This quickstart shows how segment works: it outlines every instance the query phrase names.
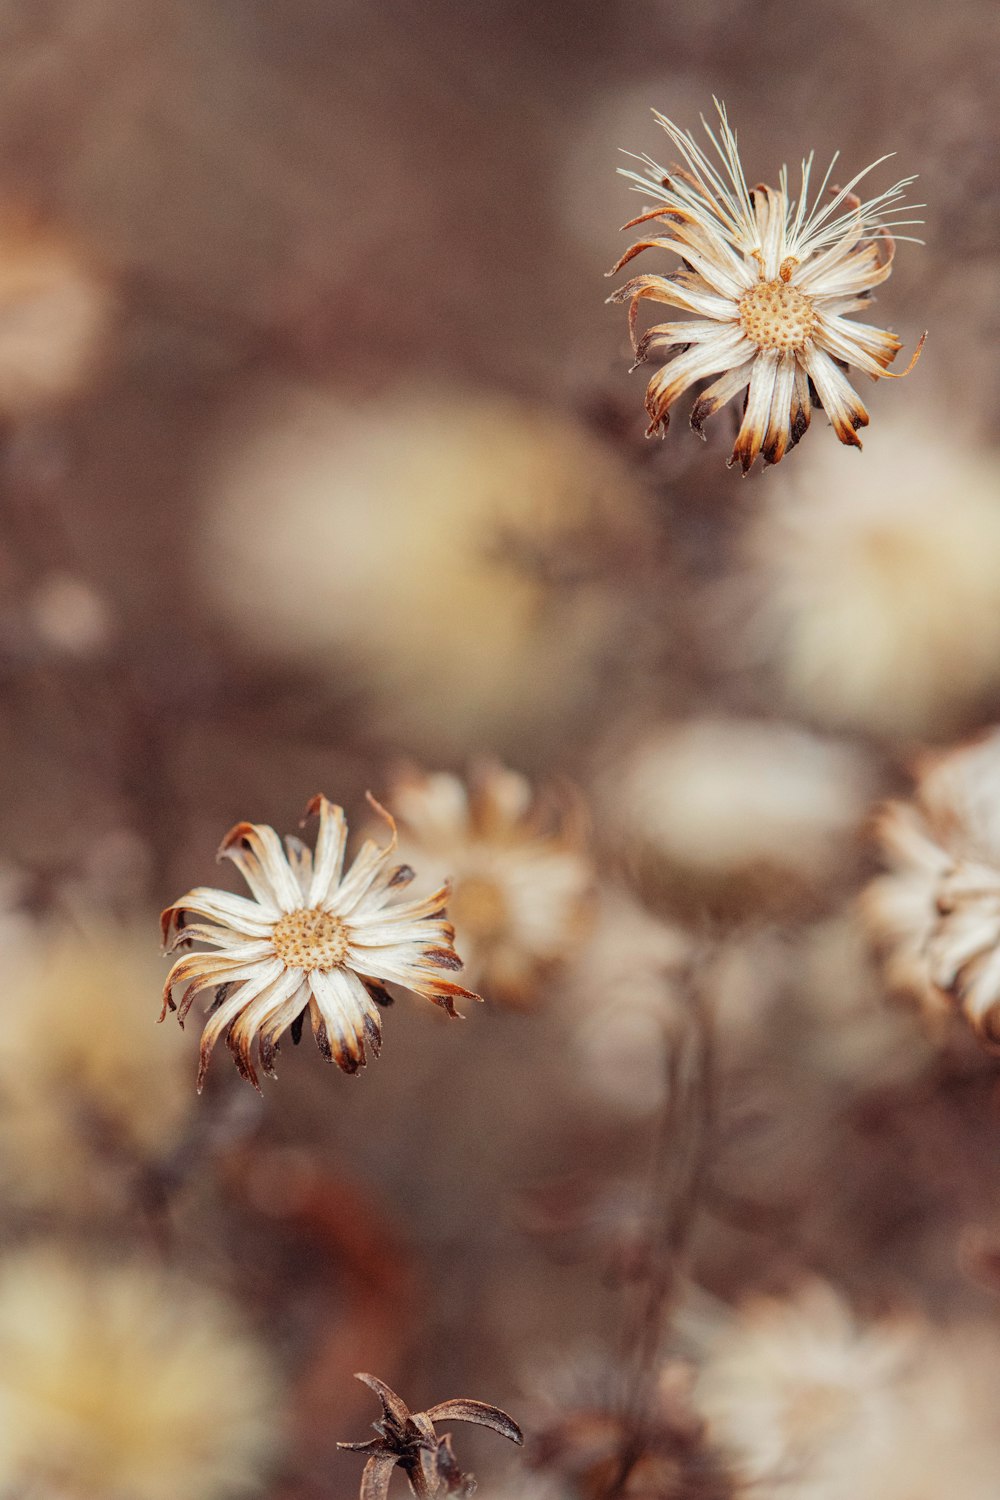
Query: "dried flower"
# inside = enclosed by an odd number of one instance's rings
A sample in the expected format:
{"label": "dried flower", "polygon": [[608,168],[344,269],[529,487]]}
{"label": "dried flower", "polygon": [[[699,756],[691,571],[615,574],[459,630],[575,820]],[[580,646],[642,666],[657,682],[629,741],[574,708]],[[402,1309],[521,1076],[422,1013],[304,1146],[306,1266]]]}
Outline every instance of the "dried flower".
{"label": "dried flower", "polygon": [[939,439],[927,412],[910,412],[879,427],[866,447],[866,462],[860,474],[843,448],[815,447],[786,483],[779,482],[750,522],[746,537],[747,570],[730,587],[751,596],[745,627],[735,630],[728,608],[720,616],[718,637],[738,669],[766,663],[779,678],[790,705],[823,723],[897,737],[946,732],[1000,679],[1000,468],[997,453],[973,444]]}
{"label": "dried flower", "polygon": [[84,930],[35,926],[18,937],[5,931],[0,942],[3,981],[0,996],[4,1044],[0,1054],[0,1125],[5,1143],[0,1179],[4,1193],[21,1204],[58,1206],[61,1212],[119,1211],[135,1185],[134,1170],[156,1169],[175,1147],[193,1103],[184,1082],[191,1049],[179,1032],[159,1046],[149,1024],[148,995],[159,983],[158,965],[146,934],[133,927],[105,926],[91,916]]}
{"label": "dried flower", "polygon": [[[586,426],[539,405],[450,388],[416,390],[410,380],[374,402],[351,405],[323,390],[272,387],[249,410],[243,397],[207,480],[204,544],[195,550],[211,601],[267,658],[291,657],[363,694],[375,722],[424,756],[462,756],[471,742],[512,753],[542,727],[550,730],[605,692],[609,662],[621,674],[623,645],[629,641],[631,674],[647,668],[631,632],[628,594],[607,583],[623,571],[633,580],[656,540],[647,495],[633,467]],[[385,404],[393,411],[393,443],[384,442]],[[440,712],[441,682],[448,683],[448,712]],[[332,549],[341,563],[334,571],[327,562]]]}
{"label": "dried flower", "polygon": [[519,1007],[530,1003],[555,965],[566,958],[584,928],[594,874],[584,847],[582,817],[576,803],[535,796],[526,778],[497,764],[484,764],[473,773],[468,789],[456,775],[410,771],[399,776],[391,793],[407,849],[454,880],[450,911],[474,982],[489,990],[490,996]]}
{"label": "dried flower", "polygon": [[360,1373],[355,1377],[375,1391],[382,1405],[382,1417],[372,1425],[379,1436],[361,1443],[339,1442],[337,1448],[369,1454],[361,1481],[360,1500],[385,1500],[393,1469],[398,1465],[404,1473],[417,1500],[432,1500],[448,1494],[471,1495],[477,1486],[474,1477],[461,1471],[453,1453],[450,1434],[437,1435],[435,1422],[462,1421],[488,1427],[517,1444],[523,1443],[523,1434],[514,1420],[499,1407],[461,1397],[438,1403],[424,1412],[412,1413],[400,1397],[383,1382],[370,1374]]}
{"label": "dried flower", "polygon": [[943,755],[927,758],[917,769],[917,785],[913,803],[891,802],[880,817],[876,830],[891,871],[868,886],[863,905],[869,929],[884,955],[886,979],[891,988],[913,995],[932,1013],[953,1005],[961,1009],[981,1041],[1000,1047],[1000,730],[996,728],[982,738]]}
{"label": "dried flower", "polygon": [[868,1467],[892,1451],[893,1427],[901,1401],[900,1386],[914,1352],[916,1325],[886,1323],[860,1324],[840,1294],[825,1282],[811,1281],[788,1299],[758,1297],[747,1301],[728,1322],[709,1336],[695,1401],[708,1419],[711,1437],[733,1453],[743,1478],[750,1483],[795,1480],[795,1492],[814,1500],[836,1500],[856,1494]]}
{"label": "dried flower", "polygon": [[[399,984],[433,1001],[455,1016],[455,998],[480,998],[440,973],[463,967],[453,946],[454,928],[443,918],[450,887],[443,885],[427,897],[391,905],[392,897],[415,877],[409,865],[388,863],[398,843],[394,820],[370,797],[373,808],[390,823],[391,841],[384,849],[367,839],[347,873],[342,873],[348,832],[343,810],[319,794],[310,803],[306,815],[320,814],[315,855],[296,838],[286,837],[284,851],[275,830],[265,825],[237,824],[224,839],[218,855],[233,860],[251,889],[253,900],[208,888],[195,888],[163,912],[162,925],[167,952],[197,939],[220,951],[187,955],[175,961],[166,981],[161,1021],[174,1008],[181,1024],[198,992],[215,990],[214,1006],[202,1037],[198,1089],[202,1087],[212,1049],[223,1031],[240,1074],[259,1088],[250,1050],[257,1037],[262,1070],[271,1076],[279,1036],[290,1026],[297,1041],[306,1008],[320,1052],[347,1072],[354,1072],[366,1062],[366,1043],[377,1057],[382,1040],[378,1004],[391,1003],[385,983]],[[181,1001],[175,1006],[171,991],[184,985]]]}
{"label": "dried flower", "polygon": [[[862,203],[853,190],[884,157],[856,175],[822,206],[837,157],[831,162],[811,208],[808,201],[813,154],[802,162],[799,199],[789,197],[787,167],[781,169],[778,191],[761,184],[749,190],[724,106],[716,102],[721,124],[721,142],[706,122],[704,127],[721,162],[721,173],[692,137],[657,112],[656,117],[685,162],[667,173],[647,156],[643,173],[626,172],[641,193],[659,202],[624,227],[663,221],[666,233],[634,243],[609,275],[650,247],[679,255],[683,268],[668,275],[636,275],[609,299],[630,304],[630,330],[638,364],[654,349],[681,350],[650,380],[645,398],[651,434],[668,426],[670,406],[684,390],[705,376],[723,374],[695,401],[690,424],[699,434],[706,419],[749,386],[746,409],[730,462],[740,461],[744,475],[762,451],[766,463],[777,463],[808,427],[812,404],[822,404],[841,442],[861,447],[856,431],[869,423],[869,415],[841,370],[852,365],[875,379],[886,378],[901,343],[893,333],[856,323],[845,315],[865,306],[873,288],[889,277],[895,248],[889,228],[915,223],[904,200],[911,176]],[[644,297],[695,314],[694,320],[657,325],[636,341],[635,328],[639,304]]]}
{"label": "dried flower", "polygon": [[851,843],[870,805],[870,772],[862,755],[850,745],[820,738],[785,722],[707,716],[653,729],[612,766],[605,795],[610,823],[618,826],[627,859],[658,887],[665,883],[673,900],[686,904],[711,898],[727,910],[781,904],[789,897],[825,889],[845,865]]}
{"label": "dried flower", "polygon": [[567,1486],[562,1493],[593,1500],[615,1494],[634,1500],[731,1500],[737,1491],[722,1456],[708,1442],[704,1420],[691,1404],[692,1368],[681,1360],[670,1360],[653,1373],[648,1389],[636,1393],[631,1373],[611,1355],[596,1352],[552,1373],[546,1381],[543,1407],[532,1426],[528,1455],[529,1464],[541,1474],[559,1476]]}
{"label": "dried flower", "polygon": [[671,1046],[678,1017],[687,1000],[680,979],[692,956],[693,940],[687,932],[654,916],[625,893],[605,885],[598,892],[592,931],[573,956],[564,988],[567,1017],[571,1025],[571,1056],[577,1063],[578,1084],[590,1100],[629,1115],[640,1116],[662,1106],[666,1076],[666,1049]]}
{"label": "dried flower", "polygon": [[1000,1469],[1000,1428],[997,1423],[995,1394],[1000,1376],[1000,1347],[995,1330],[984,1321],[928,1329],[897,1408],[891,1443],[851,1494],[851,1500],[939,1500],[945,1496],[960,1496],[962,1500],[995,1500]]}
{"label": "dried flower", "polygon": [[63,1500],[211,1500],[261,1487],[264,1465],[279,1442],[277,1388],[265,1353],[240,1327],[227,1302],[140,1263],[111,1266],[73,1259],[46,1249],[32,1249],[0,1264],[0,1490],[6,1495],[58,1496]]}

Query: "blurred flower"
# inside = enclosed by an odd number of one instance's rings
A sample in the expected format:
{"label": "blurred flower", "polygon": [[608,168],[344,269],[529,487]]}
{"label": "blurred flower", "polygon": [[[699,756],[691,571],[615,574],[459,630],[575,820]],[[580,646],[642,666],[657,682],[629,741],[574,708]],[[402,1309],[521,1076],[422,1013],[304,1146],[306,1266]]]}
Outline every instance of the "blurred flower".
{"label": "blurred flower", "polygon": [[886,1322],[861,1325],[839,1293],[823,1282],[806,1283],[793,1298],[751,1298],[723,1325],[710,1334],[694,1399],[708,1420],[711,1438],[732,1454],[738,1470],[748,1483],[786,1483],[805,1500],[854,1500],[871,1465],[892,1453],[902,1377],[916,1350],[916,1325]]}
{"label": "blurred flower", "polygon": [[579,807],[567,797],[536,795],[525,777],[493,763],[481,764],[466,784],[450,773],[403,772],[395,781],[390,797],[403,833],[403,852],[431,867],[433,875],[451,881],[450,913],[468,965],[470,981],[489,991],[490,997],[518,1007],[532,1003],[552,969],[574,949],[584,929],[594,870],[587,855]]}
{"label": "blurred flower", "polygon": [[91,920],[85,934],[64,928],[51,935],[36,927],[3,944],[3,982],[0,997],[4,1042],[0,1055],[0,1124],[5,1142],[0,1183],[18,1199],[75,1209],[118,1200],[132,1168],[161,1164],[173,1148],[191,1103],[183,1082],[189,1050],[180,1034],[159,1048],[149,1020],[148,998],[161,984],[157,961],[147,938],[130,929],[104,928]]}
{"label": "blurred flower", "polygon": [[770,905],[803,888],[820,889],[850,859],[851,843],[869,804],[870,780],[866,763],[856,749],[822,739],[786,724],[745,719],[705,717],[663,727],[647,735],[606,778],[609,816],[619,827],[628,858],[669,883],[680,901],[698,904],[710,893],[740,903],[740,886],[757,904]]}
{"label": "blurred flower", "polygon": [[96,366],[111,318],[110,292],[69,237],[54,228],[44,226],[7,205],[0,230],[0,412],[19,417],[76,392]]}
{"label": "blurred flower", "polygon": [[[454,999],[479,997],[441,974],[463,967],[453,946],[454,930],[444,919],[447,885],[420,900],[391,904],[393,896],[415,877],[411,867],[386,863],[398,844],[394,821],[371,799],[391,828],[391,841],[384,849],[367,839],[346,875],[343,870],[348,830],[343,811],[320,794],[310,802],[307,814],[319,813],[320,825],[314,856],[296,837],[285,838],[285,850],[273,828],[242,822],[229,831],[218,853],[235,863],[252,891],[254,900],[209,888],[194,888],[162,913],[164,941],[169,952],[196,939],[220,951],[185,955],[175,961],[165,983],[162,1018],[174,1008],[181,1024],[199,992],[215,990],[213,1009],[202,1035],[198,1089],[202,1088],[211,1052],[223,1031],[240,1074],[259,1088],[250,1050],[257,1038],[262,1071],[271,1076],[279,1036],[291,1025],[296,1040],[307,1008],[320,1053],[349,1073],[364,1065],[366,1042],[377,1057],[381,1044],[381,1022],[376,1002],[389,1003],[386,981],[409,988],[455,1014]],[[185,986],[178,1006],[171,997],[176,986]]]}
{"label": "blurred flower", "polygon": [[461,1397],[436,1404],[424,1412],[412,1413],[398,1395],[370,1373],[356,1376],[379,1396],[383,1412],[382,1419],[373,1424],[378,1437],[360,1443],[338,1442],[338,1448],[369,1454],[361,1482],[361,1500],[385,1500],[394,1468],[398,1465],[406,1475],[411,1491],[421,1500],[431,1500],[448,1494],[471,1495],[477,1486],[473,1476],[461,1472],[452,1450],[450,1435],[438,1436],[434,1423],[461,1421],[488,1427],[519,1445],[524,1441],[520,1428],[507,1413],[492,1405]]}
{"label": "blurred flower", "polygon": [[678,991],[678,978],[691,959],[694,943],[685,931],[654,916],[625,893],[604,885],[598,892],[593,930],[574,953],[563,988],[574,1053],[579,1062],[579,1082],[586,1092],[614,1110],[633,1115],[647,1114],[662,1105],[666,1074],[666,1058],[682,997]]}
{"label": "blurred flower", "polygon": [[1000,1427],[996,1419],[996,1393],[1000,1379],[1000,1345],[995,1328],[962,1324],[931,1332],[921,1345],[920,1358],[913,1365],[895,1414],[892,1446],[873,1465],[848,1500],[939,1500],[948,1495],[966,1500],[995,1500],[1000,1462]]}
{"label": "blurred flower", "polygon": [[[665,233],[635,242],[609,274],[613,274],[647,248],[661,249],[680,256],[683,268],[668,275],[637,275],[613,294],[612,300],[630,303],[630,330],[638,364],[653,349],[681,350],[649,382],[646,398],[650,435],[668,426],[670,406],[684,390],[707,375],[723,375],[697,399],[690,423],[700,433],[705,420],[749,387],[745,413],[730,463],[740,462],[745,475],[762,450],[766,463],[777,463],[808,427],[814,396],[822,404],[841,442],[861,448],[856,429],[868,425],[869,415],[841,370],[850,364],[875,379],[884,378],[901,345],[895,334],[858,323],[844,316],[866,306],[873,288],[889,278],[895,246],[887,226],[914,224],[904,192],[916,178],[908,177],[863,203],[852,191],[878,162],[860,172],[823,204],[836,156],[809,207],[812,154],[803,162],[798,200],[789,198],[787,168],[782,167],[778,191],[761,184],[749,190],[724,106],[717,104],[721,127],[721,143],[706,123],[705,129],[722,165],[722,174],[689,134],[654,111],[686,165],[667,171],[645,156],[643,173],[625,172],[645,197],[659,202],[624,227],[661,220]],[[636,342],[635,329],[639,303],[645,297],[696,315],[696,319],[657,325]]]}
{"label": "blurred flower", "polygon": [[[938,423],[914,418],[882,428],[870,441],[867,465],[857,471],[840,449],[811,453],[805,480],[783,488],[753,520],[748,535],[750,581],[759,597],[749,634],[755,650],[775,664],[791,703],[823,722],[896,736],[920,734],[944,728],[1000,679],[1000,487],[996,455],[934,438]],[[942,502],[947,497],[947,521],[942,523]]]}
{"label": "blurred flower", "polygon": [[914,1080],[927,1066],[933,1054],[922,1028],[909,1007],[887,1004],[855,902],[849,906],[796,932],[791,945],[789,982],[794,1001],[807,1024],[797,1042],[798,1066],[806,1061],[819,1077],[836,1091],[839,1105],[845,1104],[845,1089],[878,1089]]}
{"label": "blurred flower", "polygon": [[[598,690],[629,626],[628,601],[615,581],[626,575],[632,587],[651,550],[646,497],[626,463],[579,424],[537,406],[446,391],[415,396],[409,389],[387,393],[377,405],[349,407],[322,392],[293,391],[239,416],[248,429],[229,441],[208,481],[207,546],[198,550],[212,602],[235,621],[242,636],[273,655],[289,653],[370,695],[373,713],[411,746],[466,755],[470,747],[515,749],[528,726],[554,731]],[[385,410],[392,410],[392,443],[385,442]]]}
{"label": "blurred flower", "polygon": [[729,1500],[737,1493],[722,1458],[707,1441],[704,1421],[691,1403],[692,1369],[679,1359],[666,1363],[640,1391],[632,1373],[612,1358],[598,1355],[580,1359],[543,1381],[539,1412],[530,1427],[527,1461],[542,1474],[560,1477],[567,1492],[581,1500],[597,1500],[613,1492],[637,1500]]}
{"label": "blurred flower", "polygon": [[52,573],[42,580],[28,601],[29,619],[39,639],[53,651],[83,658],[95,656],[106,647],[112,632],[112,617],[107,601],[82,579],[66,573]]}
{"label": "blurred flower", "polygon": [[913,995],[933,1013],[953,1004],[960,1008],[981,1040],[1000,1046],[1000,730],[996,728],[977,741],[942,755],[926,758],[917,770],[917,783],[913,803],[890,802],[879,820],[877,833],[891,872],[873,881],[864,895],[864,910],[871,934],[884,953],[886,978],[890,987]]}
{"label": "blurred flower", "polygon": [[0,1491],[64,1500],[208,1500],[261,1487],[263,1466],[277,1442],[276,1387],[262,1351],[240,1330],[225,1303],[145,1265],[97,1266],[36,1248],[0,1264]]}

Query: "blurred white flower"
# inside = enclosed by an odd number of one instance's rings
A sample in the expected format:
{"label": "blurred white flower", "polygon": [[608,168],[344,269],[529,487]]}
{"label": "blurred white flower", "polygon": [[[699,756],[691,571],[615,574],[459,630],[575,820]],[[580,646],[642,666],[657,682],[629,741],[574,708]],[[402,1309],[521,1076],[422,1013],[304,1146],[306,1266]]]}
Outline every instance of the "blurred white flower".
{"label": "blurred white flower", "polygon": [[997,1420],[996,1392],[1000,1383],[1000,1339],[997,1329],[986,1324],[962,1324],[934,1331],[922,1342],[920,1357],[912,1367],[895,1415],[892,1449],[875,1462],[849,1500],[951,1500],[996,1500],[1000,1470],[1000,1424]]}
{"label": "blurred white flower", "polygon": [[913,803],[890,802],[878,821],[877,834],[891,872],[873,880],[864,895],[864,911],[870,932],[883,953],[887,983],[892,988],[913,995],[933,1013],[951,1005],[960,1008],[981,1040],[1000,1047],[1000,729],[994,729],[978,740],[944,754],[926,757],[918,769]]}
{"label": "blurred white flower", "polygon": [[106,928],[91,920],[85,933],[67,927],[54,932],[21,924],[11,940],[4,934],[0,999],[4,1044],[0,1051],[0,1125],[5,1143],[0,1180],[4,1193],[20,1201],[74,1211],[121,1203],[135,1166],[156,1166],[175,1148],[192,1103],[185,1081],[190,1049],[179,1033],[162,1046],[150,1021],[149,1004],[162,982],[154,943],[134,929]]}
{"label": "blurred white flower", "polygon": [[58,572],[46,576],[32,593],[28,601],[29,619],[40,640],[53,651],[85,658],[99,654],[109,642],[113,626],[111,611],[106,600],[82,579],[66,573]]}
{"label": "blurred white flower", "polygon": [[666,866],[678,884],[701,888],[752,880],[764,896],[773,895],[785,884],[819,887],[852,861],[852,843],[869,805],[871,778],[866,761],[854,747],[824,740],[787,724],[726,717],[705,717],[666,726],[645,736],[605,777],[610,815],[623,832],[624,840]]}
{"label": "blurred white flower", "polygon": [[750,573],[743,581],[756,597],[753,622],[737,647],[773,664],[790,703],[819,722],[900,737],[936,732],[967,712],[981,694],[1000,683],[1000,461],[994,453],[937,438],[940,421],[913,416],[885,424],[869,441],[864,465],[854,465],[841,449],[817,448],[777,491],[751,521],[746,541]]}
{"label": "blurred white flower", "polygon": [[577,946],[585,930],[594,872],[586,850],[581,810],[572,795],[536,794],[524,776],[491,762],[474,769],[467,785],[450,773],[401,772],[392,786],[390,802],[399,819],[403,852],[428,871],[428,876],[451,881],[449,909],[471,982],[483,988],[490,998],[518,1007],[536,1001],[546,980]]}
{"label": "blurred white flower", "polygon": [[680,928],[658,919],[623,891],[604,885],[598,891],[593,929],[576,951],[560,991],[571,1032],[573,1052],[579,1063],[578,1078],[583,1090],[617,1112],[641,1117],[663,1104],[667,1052],[682,996],[678,994],[678,980],[693,953],[693,939]]}
{"label": "blurred white flower", "polygon": [[112,309],[110,290],[70,238],[53,227],[46,227],[7,205],[0,220],[0,412],[19,418],[77,392],[98,364],[108,331]]}
{"label": "blurred white flower", "polygon": [[262,1350],[242,1331],[227,1303],[144,1264],[96,1265],[42,1248],[26,1250],[0,1264],[0,1492],[51,1500],[213,1500],[262,1488],[265,1462],[277,1448],[280,1426],[275,1380]]}
{"label": "blurred white flower", "polygon": [[514,746],[526,727],[557,728],[571,709],[589,701],[626,626],[628,600],[606,578],[627,571],[632,581],[648,552],[645,498],[628,467],[590,433],[569,419],[509,400],[452,393],[389,392],[375,405],[351,408],[320,392],[292,391],[241,414],[241,430],[227,440],[206,483],[205,534],[196,551],[211,601],[232,619],[243,636],[274,656],[296,656],[373,697],[372,711],[426,750]]}
{"label": "blurred white flower", "polygon": [[844,1088],[863,1089],[899,1085],[918,1076],[934,1055],[922,1027],[909,1006],[887,1004],[878,972],[855,901],[847,907],[796,932],[789,957],[789,986],[796,1005],[801,1008],[806,1026],[798,1041],[799,1052],[825,1081],[836,1090],[841,1104]]}
{"label": "blurred white flower", "polygon": [[855,1500],[872,1465],[892,1455],[901,1401],[901,1383],[917,1349],[918,1325],[890,1322],[860,1324],[841,1295],[825,1282],[811,1281],[790,1298],[749,1298],[727,1321],[702,1334],[706,1346],[695,1401],[708,1420],[710,1437],[733,1456],[736,1468],[748,1483],[784,1485],[800,1500]]}

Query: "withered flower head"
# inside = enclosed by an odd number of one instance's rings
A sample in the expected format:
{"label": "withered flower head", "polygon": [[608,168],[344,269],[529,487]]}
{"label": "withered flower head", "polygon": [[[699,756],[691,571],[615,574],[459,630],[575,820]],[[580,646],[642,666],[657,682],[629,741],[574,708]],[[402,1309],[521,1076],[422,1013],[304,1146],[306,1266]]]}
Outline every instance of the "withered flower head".
{"label": "withered flower head", "polygon": [[526,1006],[537,998],[542,982],[573,948],[585,927],[593,881],[593,868],[587,854],[581,809],[572,795],[536,795],[526,778],[500,765],[488,762],[475,768],[466,786],[455,774],[409,771],[398,777],[391,802],[399,816],[405,852],[414,851],[433,873],[439,870],[453,877],[451,913],[472,979],[494,998],[514,1006]]}
{"label": "withered flower head", "polygon": [[372,1424],[378,1437],[360,1443],[338,1442],[338,1448],[369,1454],[361,1481],[360,1500],[385,1500],[393,1469],[398,1465],[404,1473],[417,1500],[432,1500],[449,1494],[471,1495],[476,1487],[475,1477],[462,1472],[453,1453],[450,1434],[438,1435],[434,1427],[436,1422],[463,1421],[491,1428],[520,1446],[524,1437],[516,1422],[500,1408],[479,1401],[458,1398],[439,1403],[422,1412],[412,1413],[400,1397],[378,1378],[362,1372],[355,1377],[375,1391],[382,1405],[382,1418]]}
{"label": "withered flower head", "polygon": [[995,729],[979,740],[928,760],[918,768],[914,802],[890,802],[876,828],[890,871],[872,882],[863,897],[863,909],[870,930],[883,955],[887,982],[892,988],[912,995],[931,1013],[955,1006],[960,1009],[982,1042],[1000,1048],[1000,731]]}
{"label": "withered flower head", "polygon": [[671,1359],[656,1371],[651,1387],[636,1399],[625,1370],[610,1359],[600,1365],[570,1367],[549,1382],[550,1392],[529,1437],[528,1464],[538,1472],[561,1480],[566,1492],[583,1500],[603,1500],[614,1494],[625,1500],[733,1500],[737,1490],[723,1458],[708,1441],[705,1422],[691,1403],[692,1369],[681,1360]]}
{"label": "withered flower head", "polygon": [[731,1453],[735,1469],[752,1494],[790,1493],[813,1500],[869,1494],[865,1477],[893,1447],[894,1427],[906,1398],[905,1382],[920,1357],[924,1325],[916,1318],[899,1315],[873,1322],[860,1321],[843,1295],[826,1281],[810,1280],[786,1297],[749,1297],[728,1320],[701,1331],[705,1342],[695,1396],[714,1440]]}
{"label": "withered flower head", "polygon": [[[314,853],[292,836],[281,842],[272,827],[240,822],[226,835],[218,855],[233,860],[249,886],[254,900],[209,888],[195,888],[163,912],[162,927],[167,952],[197,940],[219,951],[187,954],[175,961],[166,980],[161,1018],[175,1008],[181,1025],[197,993],[215,990],[214,1004],[202,1037],[198,1089],[202,1087],[212,1048],[223,1031],[240,1074],[259,1088],[250,1049],[257,1038],[262,1071],[271,1076],[279,1037],[288,1026],[297,1042],[307,1008],[318,1047],[325,1058],[351,1074],[364,1064],[366,1043],[377,1057],[381,1042],[380,1006],[391,1002],[385,983],[401,985],[439,1004],[453,1016],[456,997],[480,998],[441,973],[463,967],[454,949],[454,929],[445,919],[447,883],[425,898],[390,904],[395,894],[415,877],[410,866],[389,862],[398,842],[394,820],[370,797],[373,808],[390,823],[391,839],[386,848],[366,839],[349,871],[343,872],[348,827],[342,810],[320,795],[311,800],[306,815],[319,813],[320,825]],[[183,996],[175,1006],[171,991],[183,985]]]}
{"label": "withered flower head", "polygon": [[[914,208],[903,201],[912,176],[863,202],[853,190],[885,157],[858,173],[823,204],[837,157],[833,158],[810,208],[811,153],[802,163],[799,198],[790,198],[787,168],[782,166],[777,190],[762,184],[748,188],[725,107],[717,102],[721,139],[703,122],[722,167],[717,167],[690,134],[654,111],[684,161],[667,172],[646,156],[643,173],[624,172],[656,204],[624,227],[660,222],[663,231],[635,242],[609,274],[613,274],[646,249],[665,250],[680,257],[683,267],[667,275],[643,274],[632,278],[609,300],[630,303],[629,323],[637,364],[653,350],[677,351],[646,387],[649,435],[667,428],[670,407],[685,389],[708,375],[720,376],[697,399],[689,420],[700,435],[705,420],[749,387],[746,408],[729,464],[739,461],[745,475],[762,452],[766,463],[777,463],[805,432],[813,405],[823,406],[841,442],[861,448],[857,430],[869,423],[869,415],[842,371],[850,365],[876,379],[884,378],[901,345],[893,333],[857,323],[847,315],[867,305],[872,289],[890,276],[895,244],[889,228],[920,222],[899,216]],[[656,325],[636,340],[637,307],[644,297],[694,315],[692,320]]]}

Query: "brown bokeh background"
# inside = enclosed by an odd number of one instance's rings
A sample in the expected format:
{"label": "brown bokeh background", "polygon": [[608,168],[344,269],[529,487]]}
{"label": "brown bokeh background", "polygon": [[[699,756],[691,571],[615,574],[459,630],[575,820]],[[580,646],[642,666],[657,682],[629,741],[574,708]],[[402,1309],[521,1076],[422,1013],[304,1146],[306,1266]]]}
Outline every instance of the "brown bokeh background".
{"label": "brown bokeh background", "polygon": [[[927,248],[903,245],[878,310],[909,347],[929,328],[925,356],[908,383],[872,393],[873,425],[917,390],[940,414],[940,441],[988,441],[996,424],[1000,12],[986,0],[946,9],[931,0],[791,4],[786,0],[582,0],[578,4],[223,0],[12,0],[0,24],[0,196],[73,243],[114,303],[100,359],[73,391],[8,421],[0,451],[0,846],[22,910],[42,921],[69,910],[143,921],[189,886],[216,881],[213,852],[229,824],[246,817],[289,830],[320,788],[364,822],[364,790],[379,791],[402,756],[461,771],[468,757],[496,751],[533,777],[605,784],[635,725],[721,707],[768,718],[779,710],[767,670],[735,675],[718,663],[703,592],[724,576],[740,522],[773,477],[727,472],[731,412],[701,448],[680,417],[664,443],[647,443],[621,310],[603,305],[623,223],[639,206],[616,175],[620,148],[666,155],[651,106],[692,129],[714,94],[726,100],[751,182],[813,147],[822,163],[838,149],[848,171],[895,150],[899,174],[918,172]],[[277,1353],[295,1390],[292,1443],[277,1494],[351,1495],[358,1465],[329,1451],[333,1438],[361,1437],[373,1403],[349,1375],[370,1367],[420,1404],[463,1393],[518,1406],[531,1373],[617,1326],[620,1296],[595,1267],[525,1229],[545,1183],[590,1199],[596,1183],[641,1175],[649,1126],[594,1109],[567,1037],[566,1005],[525,1015],[480,1009],[461,1027],[402,999],[386,1019],[386,1055],[355,1080],[327,1071],[308,1046],[288,1055],[262,1103],[247,1097],[222,1054],[179,1157],[124,1220],[136,1244],[192,1269],[207,1252],[210,1278],[237,1296]],[[328,473],[338,495],[338,432],[358,463],[353,410],[383,474],[407,474],[413,418],[400,408],[430,390],[446,435],[448,401],[535,413],[603,446],[634,491],[620,509],[603,493],[581,576],[555,577],[555,615],[538,619],[538,642],[614,597],[625,609],[577,655],[550,658],[528,633],[518,676],[538,691],[468,714],[451,685],[453,651],[494,658],[489,619],[451,621],[438,681],[398,708],[389,646],[359,664],[317,625],[270,639],[258,572],[240,596],[240,546],[221,545],[231,490],[219,468],[304,390],[332,409]],[[706,1229],[702,1274],[716,1292],[770,1281],[776,1262],[822,1269],[876,1302],[906,1293],[981,1312],[989,1295],[953,1274],[956,1236],[992,1213],[999,1171],[988,1065],[960,1048],[898,1106],[876,1089],[819,1146],[803,1141],[796,1204]],[[101,615],[93,647],[38,629],[37,591],[56,577],[80,584]],[[335,594],[343,560],[329,513],[319,533],[301,535],[306,617],[318,568]],[[775,1054],[748,1097],[785,1100],[785,1128],[811,1110],[809,1080],[789,1080]],[[879,793],[901,786],[910,742],[859,735]],[[995,720],[997,696],[965,704],[949,734]],[[95,1213],[71,1231],[110,1245],[121,1230]],[[557,529],[538,563],[547,590],[565,538]],[[474,1433],[463,1452],[500,1472],[495,1449]],[[284,597],[298,587],[283,552],[272,585]],[[397,587],[389,554],[371,617]],[[584,587],[580,615],[560,616],[567,592]],[[38,1226],[10,1212],[11,1243]],[[821,419],[805,445],[834,443]],[[872,857],[854,850],[847,886]],[[302,482],[290,444],[287,486]]]}

